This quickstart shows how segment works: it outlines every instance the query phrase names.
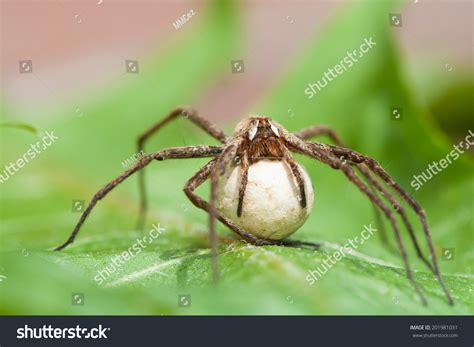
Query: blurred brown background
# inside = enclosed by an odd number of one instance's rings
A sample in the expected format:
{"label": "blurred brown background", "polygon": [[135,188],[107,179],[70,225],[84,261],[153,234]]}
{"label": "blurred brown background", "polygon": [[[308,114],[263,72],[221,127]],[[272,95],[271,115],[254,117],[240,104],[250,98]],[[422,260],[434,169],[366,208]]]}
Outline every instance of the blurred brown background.
{"label": "blurred brown background", "polygon": [[[178,39],[188,31],[192,31],[205,9],[205,1],[114,1],[110,0],[82,1],[27,1],[1,0],[2,33],[1,44],[2,91],[5,97],[18,103],[32,105],[45,102],[58,97],[74,97],[80,90],[106,86],[107,82],[124,73],[124,59],[140,60],[146,58],[150,52],[160,48],[167,42]],[[298,54],[300,48],[331,18],[331,14],[345,6],[348,1],[242,1],[240,5],[244,23],[242,27],[245,32],[245,49],[237,59],[244,59],[246,73],[234,75],[230,73],[219,81],[196,106],[206,116],[213,119],[240,117],[279,75],[293,56]],[[404,25],[400,28],[394,28],[409,66],[422,63],[425,59],[446,74],[453,73],[461,66],[467,66],[472,60],[472,28],[473,5],[471,1],[444,1],[413,0],[405,2],[400,11]],[[178,30],[171,24],[192,9],[196,12],[194,16]],[[33,60],[33,74],[19,74],[19,60]]]}

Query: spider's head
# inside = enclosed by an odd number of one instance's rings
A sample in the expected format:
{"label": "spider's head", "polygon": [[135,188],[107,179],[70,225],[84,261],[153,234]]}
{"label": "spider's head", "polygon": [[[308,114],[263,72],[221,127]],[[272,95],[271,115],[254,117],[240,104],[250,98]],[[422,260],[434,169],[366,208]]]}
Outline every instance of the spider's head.
{"label": "spider's head", "polygon": [[234,131],[234,136],[246,136],[251,142],[255,139],[264,139],[272,137],[276,138],[280,137],[281,127],[274,121],[270,118],[267,117],[251,116],[238,123]]}

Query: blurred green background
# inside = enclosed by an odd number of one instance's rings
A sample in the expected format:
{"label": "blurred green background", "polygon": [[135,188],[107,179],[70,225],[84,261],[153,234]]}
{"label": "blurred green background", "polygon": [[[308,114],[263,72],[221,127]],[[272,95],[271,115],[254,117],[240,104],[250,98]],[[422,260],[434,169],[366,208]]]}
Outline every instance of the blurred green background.
{"label": "blurred green background", "polygon": [[[376,314],[473,314],[474,260],[473,247],[473,158],[470,150],[415,192],[410,185],[413,175],[420,175],[430,163],[445,157],[473,126],[472,100],[473,92],[472,65],[447,74],[422,63],[418,68],[405,64],[387,15],[399,11],[403,3],[395,1],[353,1],[337,9],[319,32],[308,39],[248,112],[270,116],[292,131],[314,124],[326,124],[337,130],[350,147],[377,159],[425,208],[438,255],[446,248],[454,250],[454,260],[440,262],[442,273],[457,305],[449,307],[436,280],[416,257],[406,234],[405,239],[416,278],[428,298],[429,306],[422,307],[404,273],[400,257],[384,248],[376,236],[363,244],[355,255],[342,260],[312,287],[305,281],[308,269],[315,269],[337,246],[360,234],[363,226],[374,222],[371,204],[341,173],[309,159],[297,156],[312,177],[316,196],[313,214],[292,239],[327,243],[321,250],[249,246],[235,238],[228,229],[219,225],[221,282],[217,288],[211,282],[206,214],[192,206],[182,191],[183,183],[207,161],[195,159],[152,163],[147,170],[151,211],[146,226],[158,223],[166,230],[148,247],[99,286],[93,279],[114,257],[131,246],[142,233],[134,229],[138,206],[137,181],[133,176],[100,202],[82,229],[74,245],[62,252],[50,251],[66,239],[81,215],[71,211],[73,200],[88,200],[101,186],[123,172],[121,163],[136,152],[136,136],[176,106],[187,104],[194,105],[221,76],[230,74],[230,60],[238,59],[244,45],[242,7],[231,1],[210,1],[193,20],[193,28],[140,61],[140,73],[132,78],[120,78],[95,91],[82,93],[80,97],[58,99],[34,110],[36,118],[28,118],[20,107],[3,95],[0,123],[29,123],[40,131],[53,131],[60,139],[0,186],[0,314]],[[318,81],[325,71],[371,36],[378,44],[350,69],[309,100],[303,92],[308,83]],[[183,119],[171,124],[147,145],[148,152],[170,146],[217,143]],[[40,136],[21,129],[1,126],[1,168],[20,157]],[[71,305],[72,293],[84,293],[84,306]],[[403,109],[403,119],[395,121],[389,117],[393,106]],[[418,220],[409,213],[426,253],[427,249]],[[190,307],[178,306],[178,295],[190,295]],[[218,122],[229,132],[238,120],[223,119]],[[207,184],[197,191],[205,198],[208,194]],[[392,245],[395,241],[387,222],[386,226]],[[252,73],[247,64],[245,74]]]}

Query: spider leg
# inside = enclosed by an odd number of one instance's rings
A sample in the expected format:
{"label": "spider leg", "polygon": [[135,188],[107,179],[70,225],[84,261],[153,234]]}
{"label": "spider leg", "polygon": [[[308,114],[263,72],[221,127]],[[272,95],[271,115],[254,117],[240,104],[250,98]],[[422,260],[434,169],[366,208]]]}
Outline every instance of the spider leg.
{"label": "spider leg", "polygon": [[[369,187],[375,192],[378,190],[391,204],[400,215],[408,231],[416,251],[418,257],[434,272],[433,266],[422,253],[422,252],[412,226],[408,219],[405,209],[396,201],[393,198],[389,192],[373,178],[368,167],[363,163],[361,163],[356,166],[369,183]],[[337,146],[347,148],[347,147],[335,131],[328,127],[323,125],[318,125],[302,129],[294,134],[303,139],[307,139],[314,136],[325,135],[329,137]],[[383,224],[380,219],[380,212],[375,204],[373,204],[378,225],[382,226],[380,235],[382,242],[389,247],[391,246],[388,242]]]}
{"label": "spider leg", "polygon": [[382,201],[357,177],[353,169],[349,165],[345,164],[341,164],[340,168],[347,177],[364,193],[368,196],[370,200],[375,202],[384,212],[386,216],[390,221],[392,225],[393,230],[395,231],[396,239],[398,246],[404,262],[408,278],[417,292],[423,304],[427,306],[427,303],[423,293],[414,278],[410,265],[409,265],[407,253],[394,215],[391,209],[384,205]]}
{"label": "spider leg", "polygon": [[[195,193],[194,190],[206,181],[210,177],[212,173],[217,171],[219,162],[219,158],[215,158],[209,162],[188,180],[183,189],[190,201],[197,207],[207,212],[211,215],[212,208],[210,203],[206,201]],[[275,243],[268,240],[260,239],[249,233],[240,227],[222,213],[214,208],[214,216],[221,222],[228,227],[245,240],[256,245],[270,245]],[[214,227],[213,232],[210,227],[210,237],[213,275],[214,281],[217,281],[219,276],[217,257],[217,236]]]}
{"label": "spider leg", "polygon": [[430,270],[434,272],[432,264],[426,259],[421,250],[411,223],[409,222],[407,214],[403,206],[400,205],[386,188],[381,185],[373,176],[370,172],[365,166],[360,170],[362,173],[373,186],[375,186],[390,203],[394,210],[399,213],[409,233],[411,239],[416,251],[417,255],[426,265]]}
{"label": "spider leg", "polygon": [[[222,143],[227,142],[227,137],[223,131],[219,129],[216,125],[203,118],[198,115],[197,111],[191,108],[181,107],[173,110],[163,119],[148,129],[140,135],[137,142],[138,148],[138,152],[141,153],[144,149],[145,142],[165,125],[179,116],[183,115],[190,120],[200,128]],[[147,208],[148,206],[146,192],[146,185],[145,181],[144,170],[141,170],[138,175],[139,184],[140,204],[139,216],[137,222],[137,228],[142,230],[144,221],[146,217]]]}
{"label": "spider leg", "polygon": [[302,208],[306,208],[307,202],[306,194],[305,189],[302,173],[296,162],[293,158],[289,152],[285,156],[285,160],[286,162],[289,166],[294,177],[295,177],[298,187],[299,191],[299,195],[298,199]]}
{"label": "spider leg", "polygon": [[343,142],[339,135],[332,129],[324,125],[315,125],[317,126],[312,126],[304,128],[292,134],[296,136],[301,139],[306,140],[317,136],[324,135],[328,137],[337,145],[342,147],[346,147]]}
{"label": "spider leg", "polygon": [[[339,146],[347,148],[339,135],[334,130],[327,126],[323,125],[317,125],[313,126],[307,127],[293,133],[296,136],[304,140],[307,140],[313,137],[316,137],[321,135],[326,136],[334,143]],[[396,251],[392,247],[388,240],[387,235],[380,211],[378,207],[372,202],[373,211],[375,216],[376,224],[379,228],[380,232],[378,233],[380,237],[381,242],[386,248],[392,252]],[[375,194],[376,190],[373,186],[372,182],[368,181],[370,189],[371,188]],[[363,165],[357,167],[361,172],[364,170]]]}
{"label": "spider leg", "polygon": [[237,216],[241,218],[242,212],[243,204],[245,193],[246,188],[248,180],[248,172],[250,164],[249,163],[248,156],[246,152],[245,151],[242,155],[240,167],[241,178],[239,186],[239,198],[237,210]]}
{"label": "spider leg", "polygon": [[371,158],[354,151],[334,146],[330,146],[330,150],[337,155],[339,154],[344,155],[350,160],[356,163],[363,163],[367,165],[367,167],[391,187],[408,203],[419,217],[428,246],[433,264],[434,272],[440,285],[442,288],[448,300],[449,304],[453,305],[454,303],[452,298],[441,276],[433,243],[427,222],[426,213],[416,200],[388,175],[388,174],[380,165],[377,161]]}
{"label": "spider leg", "polygon": [[82,214],[79,221],[66,242],[54,249],[57,251],[61,250],[73,243],[82,225],[98,201],[105,197],[109,192],[131,175],[147,166],[151,161],[156,160],[176,159],[195,158],[212,157],[221,153],[222,149],[221,147],[213,146],[191,146],[187,147],[178,147],[166,149],[153,153],[147,155],[143,157],[131,168],[124,172],[124,173],[108,183],[95,194]]}
{"label": "spider leg", "polygon": [[404,263],[408,278],[420,298],[421,302],[425,305],[427,305],[425,297],[414,278],[408,259],[407,253],[402,239],[395,216],[391,208],[387,207],[380,199],[364,182],[359,179],[350,165],[342,161],[338,155],[331,152],[331,151],[322,149],[324,145],[304,141],[289,134],[287,134],[287,140],[289,144],[300,152],[316,159],[332,167],[332,168],[341,170],[351,182],[352,182],[374,203],[384,212],[385,216],[389,219],[395,234],[398,247]]}
{"label": "spider leg", "polygon": [[[223,175],[228,165],[236,156],[239,145],[242,140],[240,139],[226,146],[221,155],[217,158],[216,165],[210,172],[210,199],[208,211],[209,217],[209,228],[211,243],[213,263],[217,265],[217,236],[215,222],[218,217],[218,212],[216,208],[217,193],[219,176]],[[218,273],[214,271],[214,280],[217,281],[218,277]],[[230,228],[237,232],[236,229]]]}
{"label": "spider leg", "polygon": [[216,160],[216,167],[212,168],[210,175],[210,201],[208,210],[209,218],[209,227],[211,250],[213,269],[213,274],[214,282],[217,282],[219,275],[217,267],[217,235],[215,221],[218,216],[218,212],[216,206],[218,184],[219,176],[224,174],[227,166],[233,159],[237,152],[238,146],[234,143],[227,146]]}
{"label": "spider leg", "polygon": [[[425,212],[419,204],[397,183],[388,175],[378,162],[371,158],[354,151],[341,147],[316,143],[305,142],[287,133],[287,140],[295,149],[305,153],[321,161],[324,161],[323,157],[328,155],[323,153],[332,153],[336,158],[345,157],[353,163],[363,163],[373,172],[387,184],[395,190],[412,208],[419,217],[429,249],[435,275],[447,298],[449,304],[453,306],[454,302],[440,274],[437,258],[428,226]],[[331,162],[327,163],[336,169],[338,166]]]}

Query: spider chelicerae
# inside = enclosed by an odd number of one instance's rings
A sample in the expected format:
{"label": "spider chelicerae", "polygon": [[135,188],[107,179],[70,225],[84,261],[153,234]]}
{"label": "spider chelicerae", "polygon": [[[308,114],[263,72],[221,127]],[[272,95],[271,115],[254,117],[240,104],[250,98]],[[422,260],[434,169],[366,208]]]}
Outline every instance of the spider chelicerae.
{"label": "spider chelicerae", "polygon": [[[61,250],[73,243],[82,225],[99,200],[103,199],[111,190],[135,173],[139,172],[140,209],[137,227],[142,228],[147,209],[147,200],[143,168],[154,160],[161,161],[169,159],[213,158],[188,180],[184,187],[184,192],[193,204],[209,214],[209,228],[211,251],[211,261],[214,280],[218,277],[216,218],[247,242],[255,245],[318,246],[312,243],[287,240],[277,240],[259,237],[244,229],[235,221],[216,208],[219,179],[230,165],[240,167],[240,176],[236,214],[240,219],[244,203],[249,167],[262,160],[279,161],[287,164],[296,184],[301,209],[307,208],[307,200],[302,170],[293,158],[291,153],[298,153],[311,157],[340,171],[368,197],[372,203],[379,222],[381,213],[388,219],[392,227],[398,249],[402,257],[408,278],[419,296],[423,304],[427,304],[423,293],[414,278],[396,217],[398,213],[406,228],[418,256],[435,275],[448,301],[452,306],[453,300],[440,274],[437,258],[428,226],[425,211],[380,165],[376,160],[347,148],[336,133],[331,129],[322,125],[310,126],[292,134],[275,121],[268,117],[252,116],[241,121],[230,138],[213,123],[203,118],[192,108],[182,107],[171,111],[166,117],[143,133],[138,139],[138,152],[144,151],[145,142],[166,124],[182,115],[223,144],[220,146],[189,146],[169,148],[145,155],[132,167],[100,189],[92,198],[67,241],[54,250]],[[423,254],[405,209],[395,197],[405,201],[418,216],[428,245],[431,263]],[[193,191],[210,178],[210,200],[206,201]],[[329,137],[335,145],[313,142],[307,139],[322,135]],[[363,181],[359,176],[365,177]]]}

